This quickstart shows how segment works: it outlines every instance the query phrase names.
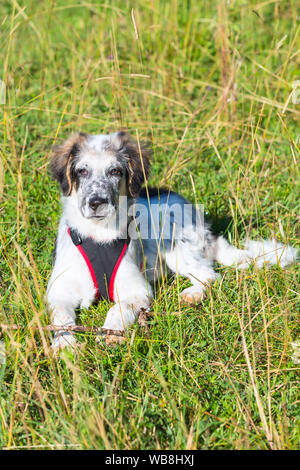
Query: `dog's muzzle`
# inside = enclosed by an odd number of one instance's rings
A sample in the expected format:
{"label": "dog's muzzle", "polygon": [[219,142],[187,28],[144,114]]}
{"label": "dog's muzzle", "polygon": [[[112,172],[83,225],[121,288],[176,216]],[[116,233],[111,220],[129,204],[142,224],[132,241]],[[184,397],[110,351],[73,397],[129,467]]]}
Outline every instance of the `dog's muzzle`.
{"label": "dog's muzzle", "polygon": [[87,218],[95,218],[102,219],[112,215],[115,211],[114,203],[107,198],[95,195],[85,200],[84,204],[82,204],[81,209],[82,215]]}
{"label": "dog's muzzle", "polygon": [[108,205],[109,202],[107,198],[103,198],[99,197],[95,196],[97,197],[92,197],[89,201],[89,206],[92,210],[96,212],[99,209],[97,208],[102,208],[103,210],[104,205]]}

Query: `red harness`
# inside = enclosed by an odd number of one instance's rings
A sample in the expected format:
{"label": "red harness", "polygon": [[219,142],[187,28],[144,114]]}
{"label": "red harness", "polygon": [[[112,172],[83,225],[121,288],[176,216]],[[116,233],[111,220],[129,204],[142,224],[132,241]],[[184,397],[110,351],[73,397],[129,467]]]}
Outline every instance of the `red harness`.
{"label": "red harness", "polygon": [[97,299],[101,298],[114,301],[114,284],[116,275],[121,262],[126,252],[130,239],[124,240],[118,239],[108,244],[101,244],[96,242],[90,237],[82,239],[74,229],[68,228],[67,231],[74,245],[76,246],[86,263],[93,281],[94,286],[96,290],[96,297]]}

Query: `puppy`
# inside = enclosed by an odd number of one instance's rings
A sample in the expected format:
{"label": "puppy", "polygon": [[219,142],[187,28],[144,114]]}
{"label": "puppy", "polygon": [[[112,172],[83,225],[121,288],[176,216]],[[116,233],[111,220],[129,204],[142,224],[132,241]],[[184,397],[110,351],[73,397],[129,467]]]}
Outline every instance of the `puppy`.
{"label": "puppy", "polygon": [[[297,250],[272,240],[261,242],[247,241],[243,250],[233,247],[223,237],[214,235],[203,219],[201,212],[178,194],[165,190],[141,189],[148,177],[150,165],[150,150],[136,142],[123,131],[108,135],[89,135],[78,133],[54,149],[51,164],[52,176],[59,182],[62,193],[62,211],[56,243],[54,267],[47,288],[47,300],[53,326],[75,326],[75,308],[87,308],[98,299],[105,298],[115,303],[109,308],[102,331],[116,330],[121,332],[136,321],[139,312],[150,307],[153,296],[152,285],[163,273],[174,273],[187,277],[192,285],[181,292],[182,299],[193,304],[203,300],[206,286],[217,278],[214,268],[214,261],[226,266],[234,264],[240,268],[246,268],[254,259],[260,267],[265,263],[273,264],[278,263],[284,267],[296,260]],[[61,330],[55,334],[52,347],[56,349],[74,345],[76,340],[72,332]]]}

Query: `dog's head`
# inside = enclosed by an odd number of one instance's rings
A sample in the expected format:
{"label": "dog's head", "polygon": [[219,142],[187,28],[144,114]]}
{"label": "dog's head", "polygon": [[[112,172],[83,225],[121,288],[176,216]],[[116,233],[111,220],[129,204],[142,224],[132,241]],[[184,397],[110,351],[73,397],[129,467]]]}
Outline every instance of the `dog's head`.
{"label": "dog's head", "polygon": [[120,196],[137,197],[149,173],[151,152],[143,145],[134,141],[126,132],[118,132],[113,134],[92,136],[80,133],[73,135],[62,144],[54,148],[51,163],[52,175],[60,184],[64,197],[72,196],[77,198],[78,206],[83,216],[87,218],[96,218],[101,219],[115,214]]}

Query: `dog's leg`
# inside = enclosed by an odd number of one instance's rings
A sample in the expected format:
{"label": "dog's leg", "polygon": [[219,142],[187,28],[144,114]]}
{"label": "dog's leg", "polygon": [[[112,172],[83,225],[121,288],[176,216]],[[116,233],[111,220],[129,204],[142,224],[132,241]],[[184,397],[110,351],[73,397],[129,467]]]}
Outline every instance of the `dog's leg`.
{"label": "dog's leg", "polygon": [[57,327],[62,327],[62,329],[55,331],[52,347],[55,351],[67,347],[73,348],[76,344],[76,340],[75,336],[72,332],[64,330],[65,327],[75,326],[76,315],[75,310],[79,305],[82,308],[88,308],[94,300],[94,292],[90,293],[90,296],[85,295],[84,301],[80,295],[79,296],[80,287],[73,283],[68,283],[64,281],[64,283],[56,286],[49,289],[47,294],[48,308],[50,312],[51,320],[51,325]]}
{"label": "dog's leg", "polygon": [[[47,299],[48,309],[50,313],[52,326],[59,327],[67,327],[75,325],[75,310],[77,307],[88,308],[95,298],[95,290],[88,273],[83,264],[80,277],[78,275],[77,264],[70,269],[65,268],[65,272],[62,271],[61,266],[55,266],[47,288]],[[54,339],[52,343],[53,350],[61,349],[65,347],[73,347],[77,341],[73,333],[62,330],[55,331]]]}
{"label": "dog's leg", "polygon": [[[61,222],[56,247],[56,253],[54,266],[47,288],[47,301],[48,309],[51,318],[52,326],[59,327],[67,327],[75,325],[75,310],[77,307],[88,308],[95,298],[95,289],[87,266],[81,255],[73,244],[67,232],[67,228],[65,224]],[[52,348],[56,350],[66,347],[73,347],[76,342],[75,335],[68,331],[62,329],[55,332]]]}
{"label": "dog's leg", "polygon": [[[57,327],[66,327],[75,325],[75,309],[78,304],[78,295],[76,295],[76,282],[74,288],[71,281],[75,279],[69,279],[68,274],[64,273],[59,275],[59,271],[54,267],[47,289],[47,304],[51,319],[51,325]],[[76,342],[75,336],[71,333],[62,329],[55,332],[52,344],[53,350],[58,350],[67,347],[73,347]]]}
{"label": "dog's leg", "polygon": [[203,256],[201,256],[200,250],[193,250],[191,245],[187,243],[183,244],[179,243],[174,248],[174,249],[164,254],[168,268],[175,273],[189,278],[192,283],[192,286],[185,289],[180,294],[183,300],[189,303],[197,303],[204,299],[206,286],[215,280],[217,276],[212,266],[212,263]]}
{"label": "dog's leg", "polygon": [[[49,308],[51,312],[52,326],[59,327],[63,327],[63,328],[75,325],[75,310],[76,306],[74,304],[70,303],[59,304],[59,302],[51,301],[53,302],[49,302]],[[63,329],[55,332],[53,341],[52,342],[52,346],[53,350],[57,350],[69,347],[73,348],[76,342],[75,336],[70,332]]]}
{"label": "dog's leg", "polygon": [[116,275],[114,290],[114,296],[115,304],[108,312],[103,328],[106,330],[114,330],[123,331],[129,326],[136,322],[139,313],[142,308],[146,309],[150,307],[153,294],[151,288],[139,270],[138,265],[131,251],[129,250],[122,261]]}

